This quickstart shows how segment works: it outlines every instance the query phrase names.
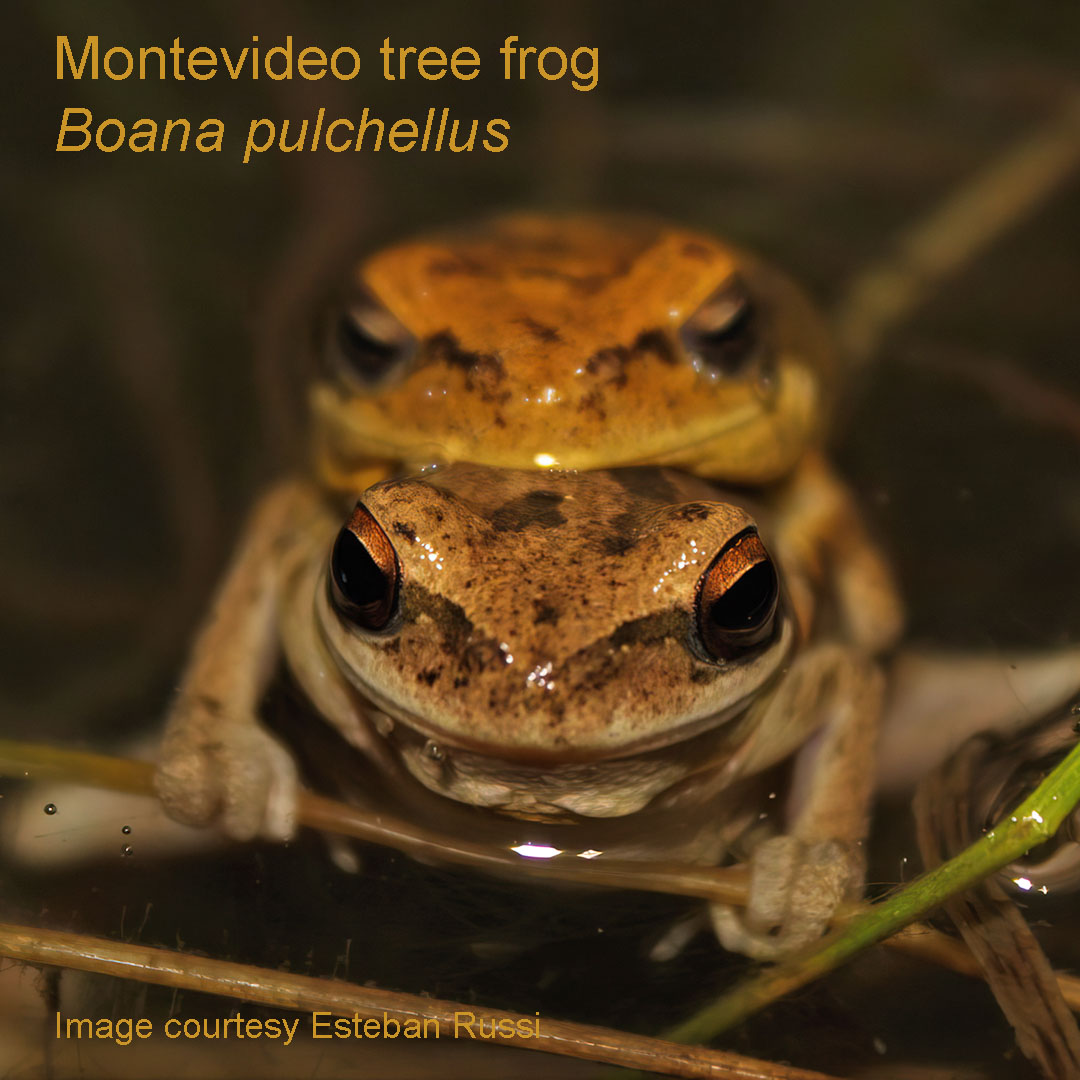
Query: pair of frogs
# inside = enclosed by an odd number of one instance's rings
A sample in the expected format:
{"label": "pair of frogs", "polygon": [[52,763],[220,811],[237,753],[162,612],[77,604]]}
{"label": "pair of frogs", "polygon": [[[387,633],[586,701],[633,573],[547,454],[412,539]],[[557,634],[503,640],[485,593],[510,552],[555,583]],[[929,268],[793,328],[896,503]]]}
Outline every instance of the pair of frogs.
{"label": "pair of frogs", "polygon": [[[494,821],[509,840],[715,863],[734,852],[751,863],[750,899],[745,911],[713,904],[712,921],[725,948],[773,957],[819,936],[840,901],[859,887],[883,683],[874,657],[896,639],[902,614],[888,568],[868,538],[852,500],[818,450],[834,373],[824,324],[797,288],[768,265],[707,236],[646,221],[518,216],[389,248],[362,263],[327,345],[327,365],[312,389],[316,476],[280,482],[256,507],[193,652],[169,721],[157,775],[158,792],[171,815],[197,825],[218,820],[233,838],[287,838],[294,831],[298,775],[292,753],[258,721],[260,701],[279,656],[325,722],[381,769],[392,798],[436,822]],[[754,780],[789,759],[793,766],[782,822],[764,830]]]}

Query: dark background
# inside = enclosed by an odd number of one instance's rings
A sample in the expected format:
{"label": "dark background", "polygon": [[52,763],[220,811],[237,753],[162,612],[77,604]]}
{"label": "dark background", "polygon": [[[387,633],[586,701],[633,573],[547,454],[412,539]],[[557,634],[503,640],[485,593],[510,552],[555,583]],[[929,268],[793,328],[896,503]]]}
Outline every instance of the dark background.
{"label": "dark background", "polygon": [[[5,116],[0,174],[4,285],[0,297],[0,713],[5,734],[106,748],[159,724],[188,640],[254,491],[284,467],[303,461],[303,390],[312,313],[353,254],[388,237],[508,207],[566,207],[643,209],[721,233],[780,262],[828,308],[857,274],[968,177],[1044,122],[1079,92],[1080,5],[1072,2],[726,1],[715,3],[184,3],[27,3],[6,8],[0,95]],[[850,384],[834,438],[835,453],[897,565],[910,603],[912,639],[990,650],[1060,644],[1080,639],[1080,451],[1080,198],[1075,178],[927,300]],[[235,53],[257,32],[264,50],[292,33],[296,47],[352,45],[367,63],[355,81],[56,82],[55,34],[80,42],[90,32],[109,45],[225,44]],[[508,118],[512,142],[505,153],[267,153],[240,164],[249,119],[358,116],[365,105],[388,122],[446,105],[463,118]],[[227,126],[223,153],[54,153],[63,107],[89,106],[96,120],[219,116]],[[600,47],[600,85],[589,94],[539,80],[503,82],[498,47],[508,33],[524,44]],[[386,34],[398,45],[474,46],[482,56],[481,76],[469,83],[383,82],[376,48]]]}

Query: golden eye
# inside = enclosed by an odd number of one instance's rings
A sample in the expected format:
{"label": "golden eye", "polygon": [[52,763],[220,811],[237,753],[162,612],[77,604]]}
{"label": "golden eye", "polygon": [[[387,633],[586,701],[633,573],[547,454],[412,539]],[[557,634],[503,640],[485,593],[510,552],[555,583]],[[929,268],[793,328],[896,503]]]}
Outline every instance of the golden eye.
{"label": "golden eye", "polygon": [[377,631],[385,628],[393,614],[401,575],[400,566],[391,542],[370,512],[361,504],[357,504],[351,519],[339,532],[331,555],[328,586],[331,601],[340,616],[366,630]]}
{"label": "golden eye", "polygon": [[687,352],[702,363],[727,376],[741,375],[758,353],[760,342],[760,333],[758,313],[743,280],[734,275],[702,305],[683,326],[680,332],[682,343]]}
{"label": "golden eye", "polygon": [[751,529],[738,535],[721,550],[700,579],[697,597],[697,621],[701,641],[710,655],[717,660],[735,659],[769,639],[773,631],[779,596],[779,582],[775,567],[756,531]]}
{"label": "golden eye", "polygon": [[330,374],[346,382],[359,383],[365,388],[375,383],[413,351],[414,338],[394,315],[369,294],[362,292],[354,295],[340,308],[332,322],[327,350],[327,364]]}

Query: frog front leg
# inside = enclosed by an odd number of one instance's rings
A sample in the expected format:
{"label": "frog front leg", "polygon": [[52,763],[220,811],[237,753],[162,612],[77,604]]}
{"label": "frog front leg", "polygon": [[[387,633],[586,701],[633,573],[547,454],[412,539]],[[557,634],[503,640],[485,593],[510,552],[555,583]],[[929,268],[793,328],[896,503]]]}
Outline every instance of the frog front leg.
{"label": "frog front leg", "polygon": [[832,598],[838,620],[837,634],[872,654],[891,647],[899,637],[903,622],[902,604],[889,565],[869,535],[852,494],[817,451],[805,455],[790,479],[780,488],[776,506],[777,516],[776,552],[785,572],[791,601],[805,637],[818,620],[817,599],[824,592]]}
{"label": "frog front leg", "polygon": [[865,873],[862,845],[867,829],[873,786],[875,745],[883,698],[883,677],[867,654],[839,644],[821,644],[799,657],[776,693],[762,705],[755,732],[730,765],[729,775],[750,775],[765,769],[799,748],[787,804],[786,833],[761,841],[750,853],[750,889],[747,907],[743,911],[724,905],[711,906],[713,926],[724,948],[767,960],[797,949],[820,937],[842,900],[858,893]]}
{"label": "frog front leg", "polygon": [[169,815],[187,824],[206,825],[218,819],[228,836],[241,841],[259,835],[284,840],[295,832],[298,779],[290,753],[259,724],[257,708],[279,653],[278,612],[283,575],[294,551],[301,527],[319,507],[320,495],[310,482],[289,479],[273,487],[256,504],[195,643],[168,721],[154,782],[159,798]]}

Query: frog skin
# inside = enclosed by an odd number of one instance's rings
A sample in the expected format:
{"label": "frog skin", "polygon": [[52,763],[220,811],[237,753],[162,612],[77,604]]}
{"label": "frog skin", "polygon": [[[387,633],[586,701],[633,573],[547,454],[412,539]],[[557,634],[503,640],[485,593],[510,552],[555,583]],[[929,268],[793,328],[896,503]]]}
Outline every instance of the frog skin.
{"label": "frog skin", "polygon": [[310,389],[315,481],[328,490],[352,495],[397,469],[460,461],[504,467],[598,469],[642,464],[675,467],[725,483],[785,489],[791,536],[806,561],[823,560],[837,567],[837,598],[850,622],[866,621],[860,641],[877,650],[896,640],[902,618],[897,604],[886,618],[891,581],[861,527],[849,496],[820,451],[837,372],[825,323],[798,287],[768,263],[706,234],[641,217],[516,214],[392,245],[359,263],[322,341],[323,372]]}
{"label": "frog skin", "polygon": [[[310,484],[282,488],[264,502],[248,535],[276,545],[277,581],[226,577],[221,610],[273,609],[275,618],[247,622],[259,635],[234,634],[230,649],[197,646],[168,734],[157,785],[169,813],[196,824],[221,815],[235,836],[291,832],[298,780],[287,750],[259,726],[256,711],[267,664],[281,644],[289,669],[323,717],[354,747],[399,763],[399,780],[500,817],[546,823],[645,818],[663,803],[700,816],[736,784],[798,753],[788,827],[752,847],[750,901],[745,913],[714,904],[712,918],[724,946],[757,956],[775,956],[813,939],[861,877],[860,843],[865,831],[882,682],[872,657],[827,599],[828,566],[805,558],[780,522],[806,515],[784,490],[754,508],[697,476],[650,468],[579,473],[502,470],[458,464],[370,487],[347,520]],[[682,854],[714,860],[723,852],[729,823],[719,811]]]}
{"label": "frog skin", "polygon": [[819,608],[848,643],[871,654],[890,645],[899,634],[901,611],[887,566],[867,536],[852,500],[817,448],[832,378],[830,354],[821,323],[799,290],[764,264],[705,236],[635,219],[518,217],[388,249],[362,265],[347,303],[349,320],[327,344],[327,374],[312,387],[314,474],[282,480],[256,503],[192,652],[169,716],[157,783],[166,810],[188,822],[219,822],[233,838],[290,836],[295,770],[290,756],[255,723],[256,710],[280,647],[281,607],[301,522],[325,520],[326,507],[407,465],[420,466],[464,456],[498,466],[669,464],[728,482],[764,485],[774,521],[771,544],[785,571],[790,608],[803,626]]}
{"label": "frog skin", "polygon": [[634,217],[515,215],[396,244],[359,263],[328,327],[323,374],[311,391],[316,470],[322,482],[342,491],[361,491],[387,461],[418,467],[435,462],[467,461],[513,468],[559,467],[591,469],[646,463],[673,466],[731,483],[762,484],[785,476],[821,433],[834,376],[831,348],[822,321],[798,287],[765,262],[705,234]]}

